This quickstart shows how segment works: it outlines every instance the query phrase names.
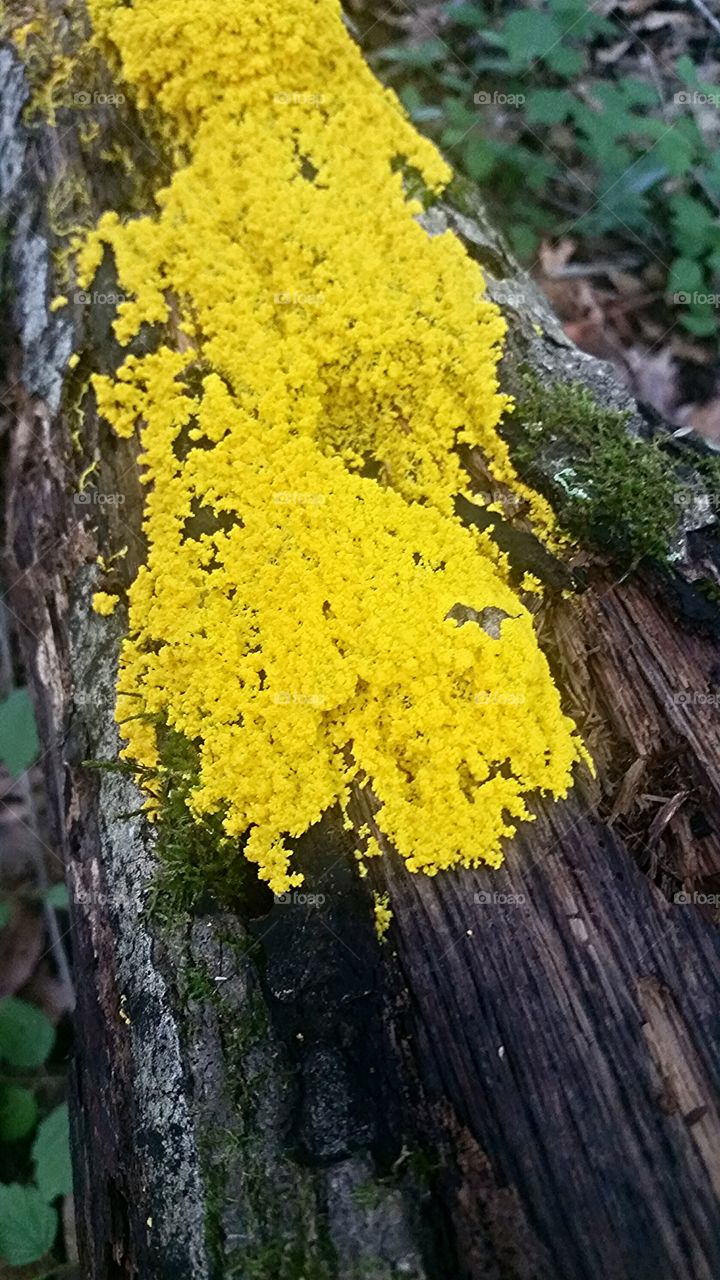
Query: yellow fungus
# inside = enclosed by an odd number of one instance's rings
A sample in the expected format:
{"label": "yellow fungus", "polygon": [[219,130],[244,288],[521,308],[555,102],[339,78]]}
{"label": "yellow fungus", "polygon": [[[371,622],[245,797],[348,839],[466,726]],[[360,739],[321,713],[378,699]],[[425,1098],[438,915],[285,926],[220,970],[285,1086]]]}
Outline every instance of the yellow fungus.
{"label": "yellow fungus", "polygon": [[376,934],[380,941],[384,941],[390,926],[393,916],[393,912],[389,905],[389,899],[387,894],[382,894],[374,893],[374,921]]}
{"label": "yellow fungus", "polygon": [[[97,37],[115,48],[138,106],[158,111],[178,168],[156,193],[157,213],[124,221],[110,211],[79,245],[79,284],[89,287],[107,244],[114,253],[122,295],[114,328],[123,345],[146,326],[177,320],[183,347],[127,356],[115,377],[94,377],[99,410],[121,436],[138,436],[146,492],[144,523],[149,552],[129,591],[129,633],[121,653],[117,715],[126,743],[123,754],[147,771],[159,768],[157,727],[165,724],[197,744],[199,773],[190,803],[195,815],[217,813],[276,894],[300,883],[286,839],[301,835],[334,803],[345,809],[352,786],[372,785],[376,825],[416,872],[502,861],[502,841],[529,812],[524,799],[536,789],[563,796],[582,750],[535,638],[531,617],[509,585],[506,561],[487,534],[463,528],[453,514],[453,497],[468,485],[455,445],[478,447],[495,479],[523,497],[539,531],[552,529],[552,514],[543,499],[519,483],[497,426],[507,405],[495,378],[505,321],[484,295],[483,274],[452,235],[427,236],[406,186],[419,175],[430,193],[439,193],[451,174],[434,147],[415,133],[394,96],[379,87],[344,28],[338,0],[111,0],[89,0]],[[506,613],[498,640],[476,622],[457,623],[449,614],[456,604]],[[364,856],[381,851],[371,839]]]}
{"label": "yellow fungus", "polygon": [[105,592],[96,592],[92,598],[92,607],[95,612],[102,616],[108,616],[113,613],[119,601],[119,597]]}

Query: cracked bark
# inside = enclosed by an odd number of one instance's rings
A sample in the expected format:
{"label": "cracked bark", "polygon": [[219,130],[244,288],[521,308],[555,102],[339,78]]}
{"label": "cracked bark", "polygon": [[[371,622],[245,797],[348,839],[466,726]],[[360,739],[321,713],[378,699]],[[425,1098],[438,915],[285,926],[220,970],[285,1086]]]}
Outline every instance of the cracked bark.
{"label": "cracked bark", "polygon": [[[86,408],[79,424],[62,384],[68,354],[83,347],[110,368],[117,357],[106,321],[73,304],[70,322],[49,311],[57,236],[47,211],[58,180],[73,174],[96,209],[109,190],[120,208],[129,200],[124,180],[81,148],[72,111],[55,127],[22,118],[29,91],[22,63],[8,45],[0,50],[0,195],[13,232],[5,267],[12,292],[5,328],[13,343],[3,398],[10,418],[6,492],[6,577],[36,700],[56,839],[63,852],[72,899],[72,946],[78,993],[72,1111],[80,1246],[84,1273],[93,1279],[245,1276],[510,1280],[711,1280],[720,1273],[719,939],[708,911],[671,900],[679,887],[712,889],[720,858],[720,724],[714,704],[697,700],[720,681],[717,615],[691,585],[700,572],[718,579],[716,526],[703,507],[670,577],[649,564],[618,580],[606,563],[590,559],[588,591],[568,599],[552,593],[540,631],[571,712],[579,718],[598,764],[598,779],[581,778],[567,803],[536,803],[538,818],[509,845],[503,869],[411,877],[391,859],[373,868],[373,886],[389,893],[394,914],[389,943],[381,948],[372,930],[369,891],[355,876],[346,836],[331,814],[301,841],[297,857],[321,906],[258,903],[234,913],[209,903],[191,920],[166,926],[147,908],[156,867],[134,784],[122,773],[86,768],[86,759],[112,759],[118,747],[112,712],[120,622],[90,613],[96,554],[127,542],[129,574],[143,557],[133,445],[111,438]],[[524,363],[545,379],[580,378],[604,404],[629,405],[608,368],[572,349],[535,289],[513,266],[477,202],[466,194],[426,216],[430,235],[449,223],[483,264],[511,327],[504,373],[511,389]],[[89,507],[76,501],[78,473],[98,452],[98,491],[122,495],[122,505]],[[101,145],[119,136],[132,147],[141,127],[128,108],[98,112]],[[633,820],[632,798],[638,789],[677,797],[648,831]],[[645,435],[661,428],[632,404],[632,429]],[[83,457],[72,443],[79,425]]]}

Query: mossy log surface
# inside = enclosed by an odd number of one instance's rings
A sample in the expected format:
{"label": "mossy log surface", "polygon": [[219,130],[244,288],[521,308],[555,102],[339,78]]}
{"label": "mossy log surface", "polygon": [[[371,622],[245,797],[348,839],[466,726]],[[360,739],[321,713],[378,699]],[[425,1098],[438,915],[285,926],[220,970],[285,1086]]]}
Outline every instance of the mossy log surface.
{"label": "mossy log surface", "polygon": [[[300,841],[297,856],[313,901],[273,902],[261,889],[231,903],[200,896],[191,912],[170,910],[137,791],[126,773],[85,763],[115,760],[114,681],[122,617],[98,618],[88,605],[99,578],[95,557],[129,547],[116,573],[131,575],[143,556],[135,446],[111,437],[81,395],[83,367],[117,365],[111,308],[74,301],[67,321],[49,310],[65,242],[52,212],[58,187],[79,192],[87,209],[142,207],[142,176],[157,160],[130,105],[90,107],[98,138],[81,146],[77,111],[26,122],[30,88],[23,65],[9,46],[0,50],[0,197],[12,237],[5,259],[7,364],[3,400],[11,421],[6,479],[5,575],[41,722],[52,817],[72,896],[72,945],[78,995],[72,1107],[80,1250],[88,1280],[236,1277],[275,1280],[712,1280],[720,1274],[720,939],[709,899],[720,880],[720,634],[714,594],[720,560],[711,498],[696,470],[697,446],[664,441],[697,496],[673,542],[671,566],[650,560],[620,568],[589,547],[580,573],[546,561],[527,532],[507,524],[505,536],[551,586],[539,620],[541,641],[598,766],[563,803],[536,802],[537,820],[510,843],[504,868],[413,877],[393,860],[376,860],[369,881],[359,880],[348,837],[333,814]],[[514,267],[472,193],[458,189],[453,200],[426,215],[429,234],[449,222],[482,263],[511,327],[503,377],[520,394],[527,369],[544,383],[578,379],[603,406],[629,411],[628,431],[647,438],[665,429],[626,398],[609,369],[572,348],[530,282]],[[570,439],[533,459],[550,492],[573,453]],[[394,919],[384,945],[374,935],[371,891],[388,892]],[[115,495],[115,502],[79,501],[79,474],[96,459],[96,494]],[[98,160],[112,142],[134,159],[135,168]],[[62,384],[69,351],[83,352],[75,375]]]}

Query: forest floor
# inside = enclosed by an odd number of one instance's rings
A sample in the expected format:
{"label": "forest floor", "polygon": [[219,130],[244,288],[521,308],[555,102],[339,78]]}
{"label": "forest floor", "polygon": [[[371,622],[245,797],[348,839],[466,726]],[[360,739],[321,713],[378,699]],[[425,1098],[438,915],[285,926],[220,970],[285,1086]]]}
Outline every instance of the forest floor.
{"label": "forest floor", "polygon": [[481,3],[408,3],[404,0],[348,0],[349,20],[377,73],[398,92],[419,129],[436,140],[453,166],[478,183],[494,219],[558,312],[569,336],[585,351],[612,362],[629,390],[682,432],[693,430],[720,449],[720,43],[720,8],[716,0],[541,0],[519,6],[498,0]]}

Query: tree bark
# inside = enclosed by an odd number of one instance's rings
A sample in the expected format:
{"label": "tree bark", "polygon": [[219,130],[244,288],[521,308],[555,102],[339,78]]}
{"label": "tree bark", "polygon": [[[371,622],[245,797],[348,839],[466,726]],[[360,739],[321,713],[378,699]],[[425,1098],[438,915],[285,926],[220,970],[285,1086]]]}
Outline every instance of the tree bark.
{"label": "tree bark", "polygon": [[[451,1280],[711,1280],[720,1274],[720,939],[708,907],[674,899],[679,891],[711,893],[720,868],[720,722],[712,696],[720,680],[718,610],[692,586],[699,574],[717,579],[717,527],[700,502],[672,574],[649,562],[622,576],[597,555],[587,555],[587,591],[570,596],[550,591],[540,633],[566,700],[598,762],[597,779],[582,775],[566,803],[536,802],[537,819],[509,843],[504,868],[412,877],[393,859],[375,860],[370,882],[359,881],[346,834],[332,813],[300,841],[296,856],[315,904],[258,901],[223,910],[209,898],[191,915],[168,915],[153,898],[159,868],[134,783],[125,772],[86,765],[115,759],[114,686],[121,622],[91,613],[97,555],[128,544],[127,574],[143,559],[134,447],[100,427],[87,398],[79,408],[66,369],[71,350],[108,369],[118,361],[109,322],[74,302],[70,322],[50,310],[68,225],[80,207],[91,214],[110,200],[126,208],[155,162],[131,105],[93,111],[100,137],[81,146],[77,111],[27,123],[31,85],[14,48],[0,49],[0,198],[10,222],[7,373],[6,580],[41,723],[52,818],[72,897],[72,950],[78,993],[72,1111],[80,1252],[84,1274],[93,1280],[229,1277],[322,1280]],[[573,349],[535,289],[510,261],[474,196],[464,191],[426,216],[430,235],[449,223],[481,263],[511,326],[503,376],[512,389],[526,365],[544,380],[580,378],[602,403],[631,409],[630,430],[647,435],[663,429],[628,399],[608,368]],[[388,892],[394,916],[386,944],[375,938],[369,887]],[[78,476],[96,460],[98,493],[119,495],[112,505],[78,503]],[[138,163],[132,190],[122,168],[98,159],[111,141],[124,143]],[[58,5],[56,39],[72,48],[72,25]],[[678,446],[678,466],[693,468],[693,448]],[[58,220],[58,189],[70,194]]]}

